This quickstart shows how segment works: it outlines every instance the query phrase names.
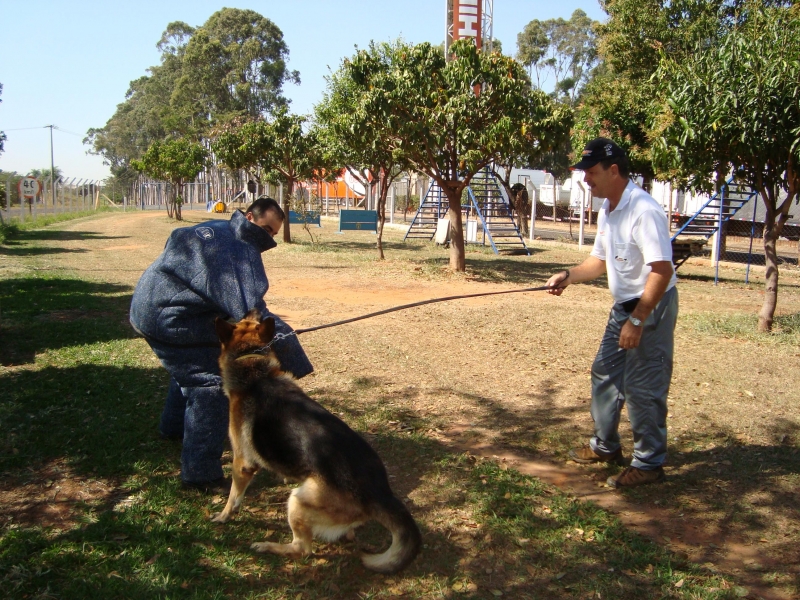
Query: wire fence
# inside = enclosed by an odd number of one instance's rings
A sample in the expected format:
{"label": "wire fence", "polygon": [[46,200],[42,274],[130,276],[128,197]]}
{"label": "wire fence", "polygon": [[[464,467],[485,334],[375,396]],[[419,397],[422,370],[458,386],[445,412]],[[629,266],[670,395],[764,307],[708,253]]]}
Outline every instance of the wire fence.
{"label": "wire fence", "polygon": [[45,216],[84,212],[97,209],[102,206],[118,206],[105,194],[106,190],[100,181],[81,178],[60,177],[54,185],[48,180],[38,182],[26,192],[19,183],[25,178],[13,174],[0,183],[0,215],[6,223],[33,221]]}
{"label": "wire fence", "polygon": [[[713,264],[720,262],[733,267],[739,266],[743,279],[748,280],[750,266],[761,267],[765,266],[764,245],[765,211],[762,198],[757,197],[744,206],[728,221],[724,223],[718,247],[716,236],[696,239],[700,248],[695,257],[708,260]],[[551,186],[543,185],[533,193],[537,197],[525,215],[528,222],[520,228],[527,239],[549,240],[588,245],[593,245],[597,230],[597,214],[602,202],[595,198],[591,207],[586,206],[582,216],[580,208],[562,195],[554,204]],[[789,221],[785,224],[776,245],[779,265],[796,268],[800,263],[800,210],[792,210]],[[673,213],[670,225],[670,235],[674,234],[693,214]],[[531,212],[535,212],[535,218],[531,221]]]}

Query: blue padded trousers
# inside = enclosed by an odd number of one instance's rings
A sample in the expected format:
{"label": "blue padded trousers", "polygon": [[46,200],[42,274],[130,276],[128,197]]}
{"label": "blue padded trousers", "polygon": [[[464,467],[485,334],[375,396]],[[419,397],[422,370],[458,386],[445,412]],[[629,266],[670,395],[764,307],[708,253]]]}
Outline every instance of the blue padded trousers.
{"label": "blue padded trousers", "polygon": [[674,287],[667,291],[643,324],[642,336],[638,348],[626,350],[619,347],[620,332],[629,315],[618,302],[612,307],[604,335],[592,367],[592,394],[591,411],[595,430],[590,442],[591,448],[601,454],[615,453],[620,447],[619,424],[622,409],[626,402],[634,440],[634,447],[631,466],[645,470],[658,468],[665,462],[667,455],[667,399],[673,369],[674,333],[678,312],[678,290]]}
{"label": "blue padded trousers", "polygon": [[151,347],[171,377],[170,387],[161,417],[160,430],[164,436],[182,436],[181,477],[184,482],[201,483],[215,480],[223,476],[220,460],[228,434],[228,400],[222,389],[218,363],[219,348],[175,348],[149,341]]}

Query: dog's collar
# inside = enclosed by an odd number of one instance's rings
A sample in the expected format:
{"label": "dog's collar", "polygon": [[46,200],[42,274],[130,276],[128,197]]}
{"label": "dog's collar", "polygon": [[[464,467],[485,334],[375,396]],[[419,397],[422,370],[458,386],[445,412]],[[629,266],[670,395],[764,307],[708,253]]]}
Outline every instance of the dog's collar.
{"label": "dog's collar", "polygon": [[263,358],[267,357],[263,354],[253,353],[250,353],[243,355],[236,358],[235,361],[239,361],[252,358]]}

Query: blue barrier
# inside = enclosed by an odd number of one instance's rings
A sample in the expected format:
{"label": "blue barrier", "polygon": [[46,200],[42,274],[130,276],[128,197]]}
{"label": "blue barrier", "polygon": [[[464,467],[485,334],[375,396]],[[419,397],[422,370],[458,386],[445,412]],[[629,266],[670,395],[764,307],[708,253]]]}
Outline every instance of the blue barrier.
{"label": "blue barrier", "polygon": [[377,211],[373,210],[340,210],[339,233],[345,230],[351,230],[372,231],[377,233]]}
{"label": "blue barrier", "polygon": [[289,224],[312,224],[321,227],[321,216],[319,211],[311,211],[301,214],[291,210],[289,212]]}

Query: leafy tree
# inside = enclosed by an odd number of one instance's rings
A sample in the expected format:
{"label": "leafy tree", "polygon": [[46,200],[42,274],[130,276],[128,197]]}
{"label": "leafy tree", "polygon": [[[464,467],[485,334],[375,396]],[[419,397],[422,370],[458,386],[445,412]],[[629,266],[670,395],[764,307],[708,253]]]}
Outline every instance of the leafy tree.
{"label": "leafy tree", "polygon": [[388,65],[371,52],[362,50],[344,64],[350,78],[365,92],[360,96],[357,109],[368,126],[380,132],[388,150],[407,161],[412,168],[427,175],[439,184],[448,198],[450,229],[450,268],[464,272],[465,262],[461,201],[463,191],[477,173],[499,158],[513,152],[515,135],[527,135],[531,144],[536,142],[537,125],[530,122],[529,80],[521,65],[511,58],[495,53],[480,53],[471,40],[459,40],[450,47],[454,58],[448,61],[428,43],[409,45],[402,43],[382,46],[381,53],[387,57]]}
{"label": "leafy tree", "polygon": [[91,146],[92,152],[102,156],[114,175],[129,176],[131,169],[130,161],[140,157],[154,141],[188,136],[204,139],[212,128],[237,116],[246,116],[252,119],[269,114],[275,108],[287,105],[288,101],[282,94],[282,85],[287,82],[299,82],[298,73],[287,69],[288,50],[281,31],[273,22],[253,11],[225,8],[211,16],[202,26],[195,28],[181,21],[169,23],[157,45],[161,55],[160,64],[149,68],[149,74],[131,82],[125,99],[103,128],[91,128],[83,142]]}
{"label": "leafy tree", "polygon": [[[387,196],[390,186],[408,167],[404,153],[391,147],[391,133],[362,109],[362,100],[369,92],[367,79],[353,79],[354,72],[345,61],[341,68],[327,79],[327,91],[322,102],[316,106],[316,120],[319,138],[330,163],[343,165],[367,186],[377,183],[379,191],[377,204],[378,222],[377,246],[380,258],[384,259],[382,234],[386,219],[385,214]],[[389,69],[394,48],[388,45],[376,45],[372,43],[367,51],[375,68]]]}
{"label": "leafy tree", "polygon": [[31,169],[28,174],[42,181],[50,181],[54,172],[56,182],[63,177],[63,173],[61,167],[55,166],[52,173],[50,168],[36,169]]}
{"label": "leafy tree", "polygon": [[654,169],[652,165],[648,124],[652,114],[657,108],[657,89],[648,81],[639,81],[629,75],[603,68],[587,83],[575,112],[575,126],[572,133],[572,147],[577,155],[589,140],[602,136],[614,140],[627,154],[632,172],[643,176],[646,184],[654,177]]}
{"label": "leafy tree", "polygon": [[[598,55],[601,61],[579,97],[572,146],[578,153],[588,140],[600,136],[609,137],[619,144],[628,154],[633,172],[643,175],[646,184],[656,174],[652,162],[650,124],[662,105],[663,99],[659,91],[660,81],[654,75],[663,52],[678,62],[692,59],[697,47],[707,48],[715,45],[724,28],[739,19],[739,7],[744,0],[608,0],[602,4],[610,18],[596,25]],[[769,3],[780,3],[774,0],[764,0]]]}
{"label": "leafy tree", "polygon": [[211,148],[216,159],[233,171],[242,170],[246,171],[249,177],[263,183],[267,181],[269,165],[271,165],[270,156],[274,151],[275,145],[274,136],[268,123],[262,120],[254,121],[235,119],[223,125],[212,132]]}
{"label": "leafy tree", "polygon": [[283,84],[288,81],[299,83],[299,73],[287,69],[288,50],[281,31],[273,22],[254,11],[225,8],[212,15],[204,25],[193,32],[185,47],[182,75],[176,82],[172,100],[192,119],[210,122],[227,119],[235,115],[246,115],[252,118],[265,115],[280,107],[284,107],[289,103],[281,93]]}
{"label": "leafy tree", "polygon": [[168,216],[177,220],[182,220],[181,211],[183,184],[194,179],[205,166],[208,154],[207,150],[202,145],[185,138],[164,141],[156,141],[149,147],[140,160],[132,160],[131,164],[133,168],[155,179],[171,181],[170,196],[167,206]]}
{"label": "leafy tree", "polygon": [[[262,181],[282,182],[286,188],[283,199],[283,209],[288,214],[291,199],[296,182],[315,178],[323,165],[315,132],[305,130],[307,117],[291,114],[284,108],[279,108],[271,121],[258,120],[231,124],[223,129],[212,142],[212,148],[216,156],[228,167],[234,169],[242,168],[260,177]],[[286,243],[291,243],[290,224],[287,219],[283,227],[283,238]]]}
{"label": "leafy tree", "polygon": [[552,74],[554,81],[554,96],[574,103],[580,91],[588,79],[591,71],[597,60],[594,29],[596,24],[584,11],[579,9],[574,11],[569,20],[559,18],[545,21],[533,20],[527,24],[517,38],[518,53],[517,58],[524,66],[528,67],[531,80],[538,89],[542,88]]}
{"label": "leafy tree", "polygon": [[[776,242],[788,218],[789,208],[800,191],[800,35],[800,15],[786,8],[765,6],[763,2],[745,3],[734,19],[729,21],[718,43],[710,47],[698,44],[692,58],[677,61],[665,53],[656,77],[665,82],[667,102],[655,123],[653,148],[657,166],[674,179],[694,189],[710,191],[714,181],[734,170],[738,177],[758,191],[765,205],[764,251],[767,265],[764,302],[759,317],[759,331],[769,331],[772,327],[778,292],[778,270]],[[781,190],[787,195],[781,199]]]}

